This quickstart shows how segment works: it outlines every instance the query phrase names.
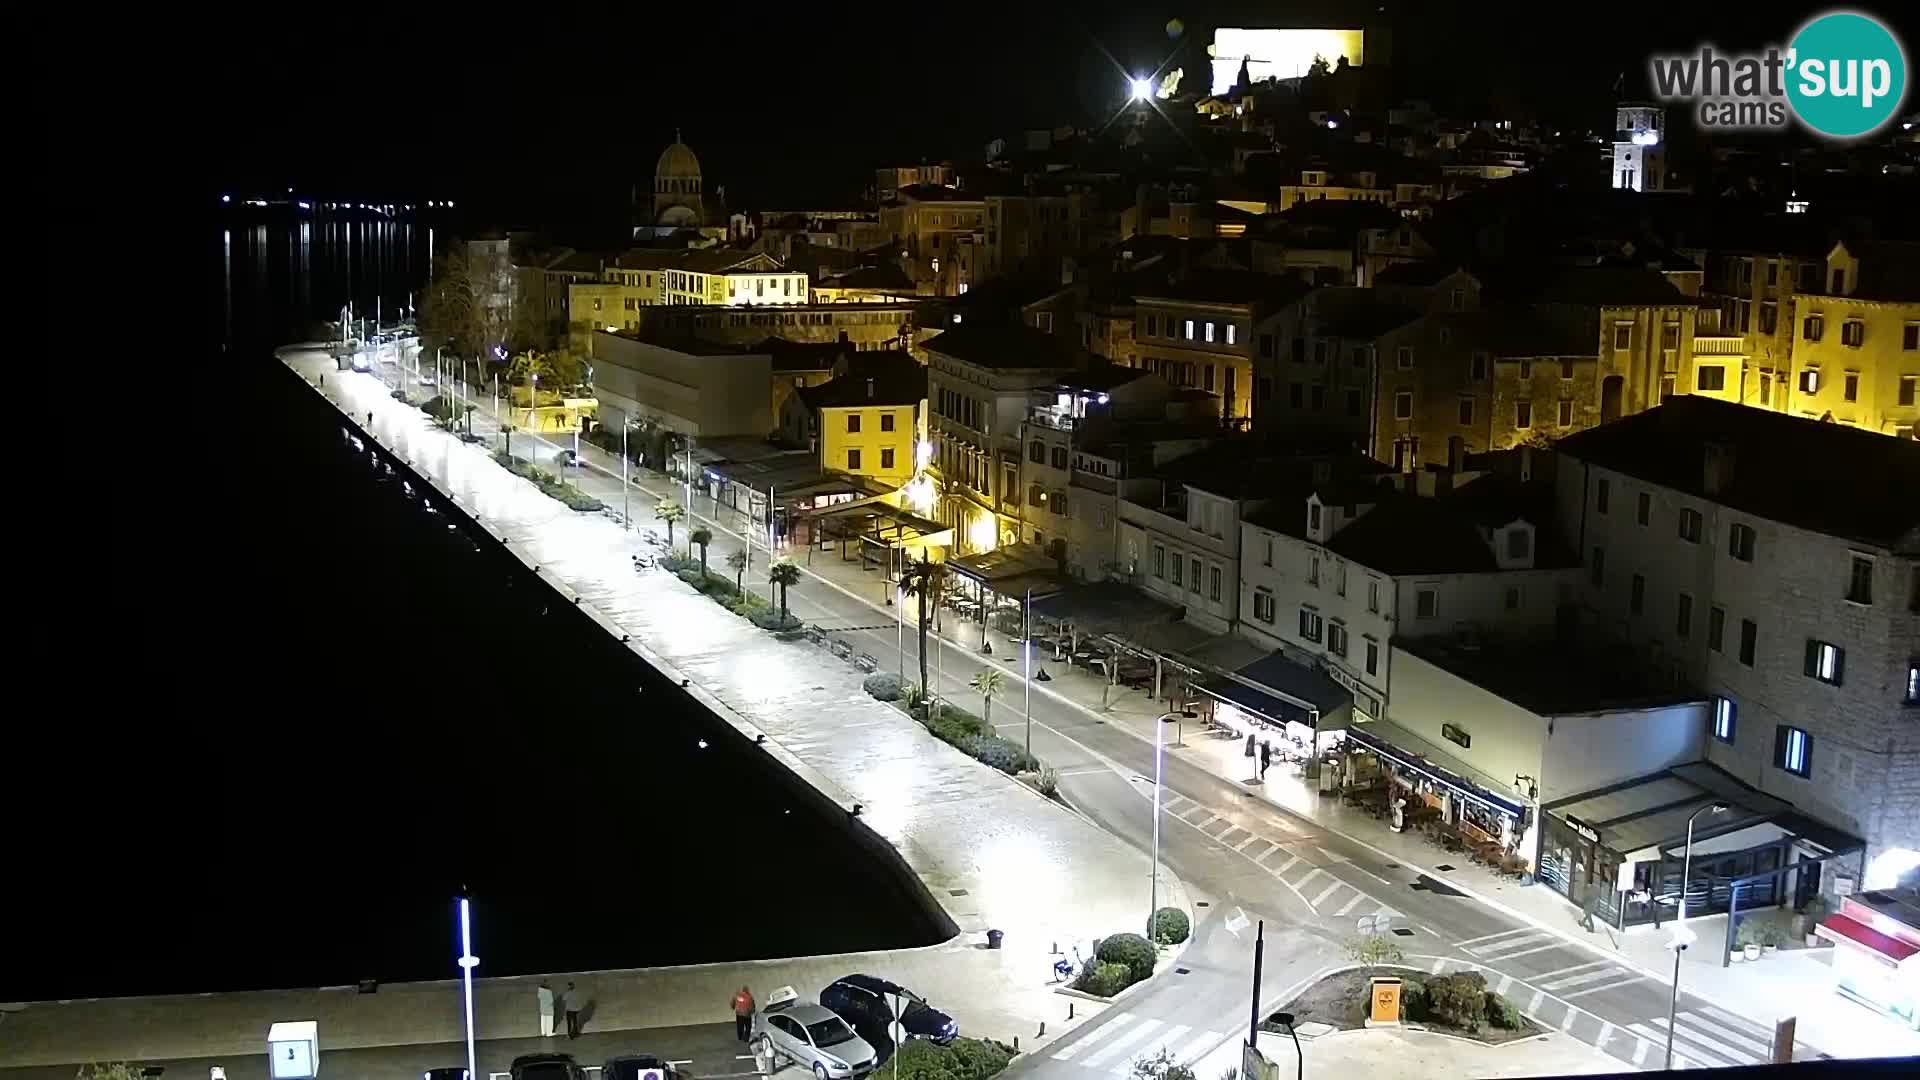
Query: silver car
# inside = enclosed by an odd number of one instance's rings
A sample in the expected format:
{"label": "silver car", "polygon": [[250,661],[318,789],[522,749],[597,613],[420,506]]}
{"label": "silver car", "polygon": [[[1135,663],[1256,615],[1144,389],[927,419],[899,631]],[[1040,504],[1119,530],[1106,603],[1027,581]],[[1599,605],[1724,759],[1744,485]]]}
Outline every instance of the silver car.
{"label": "silver car", "polygon": [[776,1068],[782,1058],[810,1069],[817,1080],[846,1080],[866,1074],[874,1067],[876,1053],[839,1015],[816,1003],[799,1001],[792,987],[782,987],[770,993],[766,1007],[753,1015],[753,1035],[756,1052],[770,1059]]}

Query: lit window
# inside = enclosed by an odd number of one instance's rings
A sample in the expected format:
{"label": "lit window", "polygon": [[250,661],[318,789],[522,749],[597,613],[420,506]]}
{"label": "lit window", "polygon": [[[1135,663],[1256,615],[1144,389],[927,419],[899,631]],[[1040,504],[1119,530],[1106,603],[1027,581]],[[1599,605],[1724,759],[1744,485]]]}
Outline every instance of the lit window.
{"label": "lit window", "polygon": [[1809,638],[1806,648],[1804,674],[1832,685],[1841,685],[1844,674],[1844,650],[1830,643]]}
{"label": "lit window", "polygon": [[1775,767],[1802,777],[1810,776],[1811,741],[1807,731],[1786,725],[1782,725],[1777,729],[1775,759]]}
{"label": "lit window", "polygon": [[1909,660],[1906,674],[1904,703],[1908,705],[1920,704],[1920,659]]}
{"label": "lit window", "polygon": [[1204,331],[1204,340],[1210,344],[1215,340],[1215,323],[1210,320],[1203,323]]}
{"label": "lit window", "polygon": [[1194,320],[1189,319],[1184,321],[1184,337],[1188,340],[1193,340],[1195,336],[1195,325]]}
{"label": "lit window", "polygon": [[1232,323],[1227,323],[1225,329],[1225,342],[1230,345],[1236,344],[1236,326]]}
{"label": "lit window", "polygon": [[1735,740],[1735,731],[1737,715],[1737,705],[1732,699],[1722,696],[1714,698],[1713,724],[1712,731],[1715,738],[1724,743],[1732,744]]}
{"label": "lit window", "polygon": [[1843,344],[1850,347],[1859,348],[1864,342],[1864,323],[1856,319],[1851,319],[1843,322],[1841,338]]}

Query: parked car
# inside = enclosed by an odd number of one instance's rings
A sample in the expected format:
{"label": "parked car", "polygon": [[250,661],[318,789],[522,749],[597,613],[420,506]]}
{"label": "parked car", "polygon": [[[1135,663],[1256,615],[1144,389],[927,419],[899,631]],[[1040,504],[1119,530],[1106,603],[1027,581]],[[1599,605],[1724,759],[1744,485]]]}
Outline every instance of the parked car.
{"label": "parked car", "polygon": [[[664,1059],[652,1054],[638,1053],[617,1056],[604,1060],[599,1080],[652,1080],[656,1076],[666,1080],[674,1080],[677,1074],[671,1065]],[[648,1070],[659,1070],[657,1074]]]}
{"label": "parked car", "polygon": [[753,1015],[753,1039],[760,1053],[786,1059],[812,1071],[817,1080],[842,1080],[863,1075],[874,1068],[877,1053],[842,1017],[821,1005],[799,1001],[793,987],[780,987],[769,994],[767,1005]]}
{"label": "parked car", "polygon": [[556,1053],[543,1053],[516,1057],[510,1064],[510,1080],[586,1080],[586,1074],[572,1055]]}
{"label": "parked car", "polygon": [[899,984],[865,974],[855,974],[840,978],[821,992],[820,1003],[864,1032],[873,1026],[885,1032],[894,1020],[894,1001],[899,1000],[901,1010],[899,1021],[906,1038],[924,1038],[942,1046],[958,1036],[958,1024],[947,1014],[930,1006],[925,1000]]}

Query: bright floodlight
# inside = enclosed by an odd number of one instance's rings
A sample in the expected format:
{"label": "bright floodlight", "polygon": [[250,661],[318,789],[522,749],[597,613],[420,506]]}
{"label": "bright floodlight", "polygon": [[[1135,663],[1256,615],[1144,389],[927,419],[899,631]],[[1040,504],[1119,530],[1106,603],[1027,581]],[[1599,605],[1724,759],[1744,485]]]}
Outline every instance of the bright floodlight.
{"label": "bright floodlight", "polygon": [[1145,78],[1135,78],[1130,81],[1131,99],[1138,101],[1148,100],[1153,95],[1153,84],[1151,79]]}

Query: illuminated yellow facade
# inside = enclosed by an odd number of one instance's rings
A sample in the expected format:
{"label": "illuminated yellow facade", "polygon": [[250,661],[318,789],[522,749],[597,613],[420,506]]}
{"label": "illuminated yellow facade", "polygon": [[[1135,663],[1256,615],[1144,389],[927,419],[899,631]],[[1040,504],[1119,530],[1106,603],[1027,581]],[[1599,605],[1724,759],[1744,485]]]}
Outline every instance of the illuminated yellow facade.
{"label": "illuminated yellow facade", "polygon": [[884,485],[898,487],[906,484],[916,475],[916,449],[924,440],[924,398],[920,404],[851,407],[823,406],[819,411],[821,464],[829,470],[871,478]]}
{"label": "illuminated yellow facade", "polygon": [[1794,415],[1826,419],[1880,433],[1914,439],[1920,426],[1920,301],[1867,299],[1850,293],[1858,265],[1841,248],[1830,260],[1825,292],[1802,293],[1797,299],[1789,409]]}

